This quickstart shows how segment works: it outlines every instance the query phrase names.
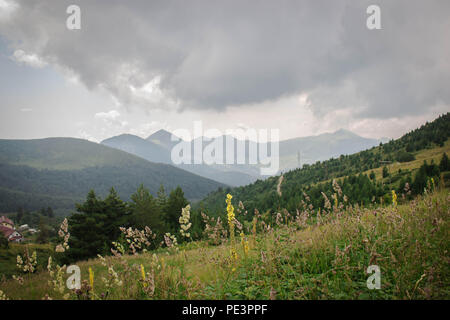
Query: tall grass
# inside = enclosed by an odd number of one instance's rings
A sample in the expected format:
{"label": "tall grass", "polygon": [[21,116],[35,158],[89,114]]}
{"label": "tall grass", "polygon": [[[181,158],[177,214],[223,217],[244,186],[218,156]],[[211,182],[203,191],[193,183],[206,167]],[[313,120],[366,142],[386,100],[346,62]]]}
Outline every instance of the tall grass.
{"label": "tall grass", "polygon": [[[61,292],[48,282],[51,278],[49,273],[42,271],[33,275],[21,285],[15,280],[3,280],[0,284],[0,290],[10,299],[68,298],[73,299],[446,299],[450,298],[449,239],[450,193],[446,190],[425,194],[408,203],[377,208],[348,207],[344,210],[338,202],[338,195],[334,200],[334,205],[319,215],[307,204],[295,214],[284,211],[276,213],[277,227],[269,227],[260,219],[254,219],[252,236],[241,234],[241,245],[224,241],[213,247],[205,241],[190,242],[178,246],[177,250],[169,248],[138,254],[103,257],[78,263],[82,271],[83,287],[76,292],[65,289]],[[369,265],[379,265],[381,272],[381,290],[368,290],[366,282],[369,276],[366,272]],[[231,248],[237,252],[237,259],[229,253]]]}

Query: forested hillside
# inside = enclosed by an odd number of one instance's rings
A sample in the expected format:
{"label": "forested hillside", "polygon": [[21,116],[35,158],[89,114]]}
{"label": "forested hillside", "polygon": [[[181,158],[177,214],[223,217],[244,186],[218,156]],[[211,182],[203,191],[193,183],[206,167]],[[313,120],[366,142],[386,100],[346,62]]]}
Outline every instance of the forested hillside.
{"label": "forested hillside", "polygon": [[22,208],[29,210],[37,210],[45,207],[73,209],[75,202],[82,200],[91,189],[95,189],[99,195],[106,196],[111,187],[115,187],[119,195],[124,199],[128,199],[140,184],[144,184],[155,194],[162,183],[168,191],[175,189],[178,185],[182,187],[188,199],[193,200],[201,199],[208,193],[223,185],[219,183],[190,173],[170,165],[150,162],[122,151],[84,140],[68,138],[52,138],[39,140],[0,140],[0,212],[10,212]]}
{"label": "forested hillside", "polygon": [[[396,190],[398,194],[404,193],[409,195],[421,193],[429,178],[433,178],[435,184],[448,180],[446,172],[450,170],[447,158],[450,148],[450,144],[448,140],[450,133],[450,112],[397,139],[352,155],[342,155],[338,158],[316,163],[311,165],[306,164],[301,168],[284,173],[281,183],[279,176],[264,180],[260,180],[250,185],[242,187],[221,189],[208,195],[197,207],[212,215],[218,215],[223,209],[223,200],[227,193],[231,193],[242,202],[247,210],[252,213],[255,208],[264,212],[269,210],[273,212],[282,208],[291,211],[301,207],[301,203],[309,196],[316,208],[324,206],[327,201],[322,192],[331,202],[335,192],[332,186],[332,179],[342,178],[340,183],[342,190],[353,203],[362,203],[366,205],[373,203],[382,203],[384,198],[389,198],[392,190]],[[430,159],[431,150],[436,160],[417,163],[416,158]],[[411,190],[404,190],[406,182]],[[276,189],[280,182],[279,194]]]}

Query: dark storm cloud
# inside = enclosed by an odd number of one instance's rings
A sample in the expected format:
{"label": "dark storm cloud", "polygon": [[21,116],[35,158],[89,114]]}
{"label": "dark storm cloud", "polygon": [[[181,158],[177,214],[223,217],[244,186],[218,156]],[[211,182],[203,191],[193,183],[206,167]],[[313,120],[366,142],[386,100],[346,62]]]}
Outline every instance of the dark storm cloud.
{"label": "dark storm cloud", "polygon": [[[382,30],[371,31],[366,28],[366,9],[373,1],[161,1],[43,1],[15,0],[18,6],[8,19],[0,19],[0,34],[10,40],[12,48],[38,55],[44,61],[75,73],[88,88],[102,87],[108,90],[124,104],[140,102],[133,89],[142,87],[156,77],[160,78],[159,86],[164,96],[178,102],[182,108],[223,109],[230,105],[246,105],[269,101],[294,94],[308,93],[312,108],[319,115],[336,109],[353,107],[356,116],[381,118],[420,113],[437,104],[449,105],[450,61],[450,42],[447,35],[450,27],[450,1],[376,1],[381,8]],[[82,31],[70,31],[65,28],[66,8],[70,4],[78,4],[82,11]],[[144,100],[142,104],[150,108],[155,106]]]}

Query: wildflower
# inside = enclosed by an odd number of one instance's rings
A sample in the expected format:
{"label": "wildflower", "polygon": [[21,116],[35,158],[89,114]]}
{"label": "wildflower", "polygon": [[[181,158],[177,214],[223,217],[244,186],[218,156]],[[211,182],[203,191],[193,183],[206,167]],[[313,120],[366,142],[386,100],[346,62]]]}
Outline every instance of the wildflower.
{"label": "wildflower", "polygon": [[285,176],[281,175],[278,181],[277,188],[277,192],[280,197],[282,196],[281,185],[283,181],[284,177]]}
{"label": "wildflower", "polygon": [[147,249],[145,248],[150,246],[150,241],[157,237],[147,225],[144,230],[140,230],[131,228],[127,228],[121,227],[119,228],[125,237],[128,246],[127,250],[120,244],[116,242],[113,242],[114,249],[111,250],[115,256],[119,256],[126,253],[126,252],[131,251],[132,254],[136,255],[139,251],[143,251]]}
{"label": "wildflower", "polygon": [[392,189],[392,202],[394,206],[397,206],[397,196],[394,189],[393,191]]}
{"label": "wildflower", "polygon": [[92,291],[93,293],[94,291],[94,272],[93,272],[91,267],[89,267],[89,281]]}
{"label": "wildflower", "polygon": [[243,232],[240,233],[241,240],[241,244],[245,255],[247,255],[247,254],[249,250],[249,245],[248,240],[245,239],[245,236]]}
{"label": "wildflower", "polygon": [[337,193],[334,193],[332,197],[334,200],[334,204],[336,210],[338,207],[338,198]]}
{"label": "wildflower", "polygon": [[145,271],[143,264],[140,265],[141,269],[141,273],[144,289],[147,285],[148,284],[144,281],[146,280]]}
{"label": "wildflower", "polygon": [[324,192],[321,192],[322,195],[324,199],[324,207],[327,209],[331,209],[331,204],[328,198]]}
{"label": "wildflower", "polygon": [[227,205],[226,211],[227,209],[227,215],[229,227],[230,237],[231,247],[232,245],[231,252],[231,257],[235,262],[238,258],[235,247],[234,233],[235,221],[234,207],[231,203],[232,195],[227,193],[227,197],[226,201]]}
{"label": "wildflower", "polygon": [[165,235],[164,233],[164,241],[167,247],[169,248],[176,247],[178,243],[177,244],[177,240],[175,236],[176,235],[171,235],[170,233],[166,233]]}
{"label": "wildflower", "polygon": [[26,248],[25,257],[25,262],[24,259],[19,255],[18,255],[16,260],[17,264],[16,264],[19,269],[24,272],[27,273],[27,272],[32,273],[36,270],[37,262],[37,254],[35,250],[31,256],[30,256],[28,251],[28,247]]}
{"label": "wildflower", "polygon": [[233,261],[237,261],[239,257],[238,256],[236,249],[233,246],[230,250],[230,254],[232,258]]}
{"label": "wildflower", "polygon": [[232,196],[231,194],[227,194],[227,198],[226,200],[227,206],[226,211],[227,209],[227,215],[229,227],[230,235],[230,240],[233,245],[234,241],[234,235],[235,219],[234,208],[232,204],[231,203]]}
{"label": "wildflower", "polygon": [[19,281],[17,282],[21,285],[23,285],[24,281],[23,277],[14,275],[12,276],[14,280]]}
{"label": "wildflower", "polygon": [[342,195],[342,191],[339,185],[336,180],[337,179],[333,179],[332,184],[333,189],[338,195],[340,198]]}
{"label": "wildflower", "polygon": [[256,235],[257,229],[256,231],[257,223],[257,219],[256,215],[253,219],[252,224],[253,243],[253,244],[251,245],[256,246]]}
{"label": "wildflower", "polygon": [[264,251],[261,251],[261,260],[263,264],[266,264],[267,260],[266,253],[265,255]]}
{"label": "wildflower", "polygon": [[9,300],[2,290],[0,290],[0,300]]}
{"label": "wildflower", "polygon": [[70,233],[68,231],[68,221],[66,217],[60,226],[60,230],[59,228],[58,234],[60,238],[63,238],[63,242],[62,244],[58,244],[55,249],[56,252],[64,252],[64,251],[69,249],[69,247],[68,242],[70,237]]}
{"label": "wildflower", "polygon": [[229,226],[234,225],[235,214],[234,213],[234,208],[232,204],[231,203],[232,196],[229,194],[227,194],[227,200],[226,198],[227,207],[227,211],[228,223],[231,225]]}
{"label": "wildflower", "polygon": [[276,300],[276,293],[277,293],[275,289],[273,288],[271,288],[270,291],[269,296],[271,301],[272,300]]}
{"label": "wildflower", "polygon": [[179,219],[180,227],[181,228],[180,231],[181,235],[187,238],[190,238],[190,233],[186,232],[192,225],[190,222],[190,206],[189,204],[184,208],[182,208],[182,213]]}

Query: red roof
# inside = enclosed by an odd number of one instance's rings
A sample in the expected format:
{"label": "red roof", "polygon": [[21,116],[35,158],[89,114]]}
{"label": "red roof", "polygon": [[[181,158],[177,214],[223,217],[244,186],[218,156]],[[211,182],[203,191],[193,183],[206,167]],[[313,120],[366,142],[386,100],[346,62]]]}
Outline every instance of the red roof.
{"label": "red roof", "polygon": [[0,225],[0,232],[2,232],[7,239],[11,234],[15,232],[17,230],[15,230],[11,228],[9,228],[5,226]]}
{"label": "red roof", "polygon": [[11,225],[14,225],[13,221],[8,218],[4,216],[1,216],[0,219],[0,223],[5,222]]}

